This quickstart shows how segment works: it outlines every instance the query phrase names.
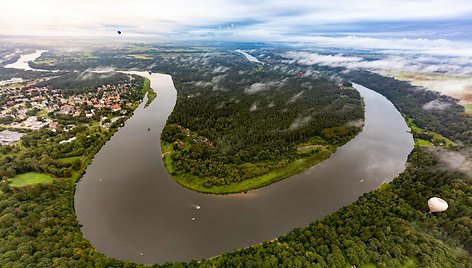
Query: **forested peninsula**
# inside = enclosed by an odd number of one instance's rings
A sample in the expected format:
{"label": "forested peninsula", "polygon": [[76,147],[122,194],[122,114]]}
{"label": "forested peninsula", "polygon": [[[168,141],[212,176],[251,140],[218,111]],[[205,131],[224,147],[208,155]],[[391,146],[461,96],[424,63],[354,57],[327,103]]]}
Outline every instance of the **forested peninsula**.
{"label": "forested peninsula", "polygon": [[[363,103],[359,94],[349,83],[342,84],[325,77],[310,77],[295,73],[287,74],[277,70],[265,70],[261,65],[234,64],[233,54],[219,56],[217,62],[207,61],[206,67],[214,70],[199,73],[188,79],[175,74],[174,81],[178,94],[176,105],[162,133],[162,151],[166,168],[176,181],[188,188],[207,193],[233,193],[261,187],[302,171],[327,158],[340,146],[350,140],[361,130],[363,123]],[[226,62],[233,62],[232,66],[226,66]]]}

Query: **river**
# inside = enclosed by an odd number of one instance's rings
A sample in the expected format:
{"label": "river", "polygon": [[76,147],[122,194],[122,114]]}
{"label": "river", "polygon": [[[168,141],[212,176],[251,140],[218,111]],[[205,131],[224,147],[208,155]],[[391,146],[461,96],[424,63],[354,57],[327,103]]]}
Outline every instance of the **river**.
{"label": "river", "polygon": [[[28,70],[32,70],[34,69],[30,67],[28,62],[31,61],[33,61],[40,57],[42,54],[43,53],[48,51],[46,50],[38,50],[34,53],[22,55],[20,57],[17,61],[11,64],[4,66],[4,68],[10,68],[21,69],[26,71]],[[44,71],[42,70],[36,70],[39,71]]]}
{"label": "river", "polygon": [[264,63],[260,61],[255,57],[239,49],[238,50],[234,50],[239,53],[240,53],[245,56],[248,61],[261,64],[264,65]]}
{"label": "river", "polygon": [[97,250],[111,257],[149,264],[171,261],[186,261],[210,257],[239,248],[251,245],[283,235],[296,227],[304,226],[355,201],[361,195],[377,188],[384,182],[389,181],[403,171],[407,157],[413,147],[413,140],[408,128],[400,114],[389,101],[379,94],[359,85],[355,85],[365,100],[366,117],[364,129],[361,133],[325,161],[304,172],[272,185],[243,194],[221,196],[196,193],[180,186],[168,174],[161,160],[160,133],[175,104],[176,92],[170,76],[161,74],[149,74],[143,72],[139,74],[151,78],[151,85],[157,92],[158,96],[148,108],[144,109],[143,104],[138,107],[135,113],[99,152],[78,185],[75,200],[76,212],[85,236]]}
{"label": "river", "polygon": [[409,129],[401,115],[385,97],[360,85],[354,85],[365,100],[365,125],[362,132],[345,145],[341,147],[328,159],[304,172],[260,189],[250,191],[246,194],[220,195],[211,195],[194,192],[180,186],[168,174],[161,160],[160,134],[168,116],[172,112],[176,99],[176,93],[171,76],[157,73],[150,75],[146,72],[132,72],[150,78],[152,88],[159,94],[149,107],[144,108],[144,102],[139,105],[134,114],[113,136],[95,156],[93,161],[78,184],[75,196],[75,209],[84,235],[98,251],[110,257],[148,264],[206,258],[275,238],[297,227],[305,226],[353,202],[365,193],[378,188],[382,183],[390,181],[404,170],[407,157],[414,145]]}

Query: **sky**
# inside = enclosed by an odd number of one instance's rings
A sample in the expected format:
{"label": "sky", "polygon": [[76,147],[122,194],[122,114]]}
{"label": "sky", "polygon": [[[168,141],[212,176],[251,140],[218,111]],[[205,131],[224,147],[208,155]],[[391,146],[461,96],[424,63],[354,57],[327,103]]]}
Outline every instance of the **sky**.
{"label": "sky", "polygon": [[435,24],[435,29],[454,34],[454,28],[463,27],[472,14],[472,0],[349,0],[325,1],[235,0],[207,0],[203,1],[187,0],[160,1],[147,0],[16,0],[14,1],[1,1],[0,35],[36,35],[109,36],[119,29],[130,36],[175,36],[187,34],[192,38],[230,35],[254,38],[253,34],[258,34],[261,39],[269,39],[287,35],[291,36],[338,32],[371,32],[377,34],[389,32],[429,31],[431,35],[434,29],[424,29],[426,25]]}
{"label": "sky", "polygon": [[407,50],[420,48],[432,54],[451,54],[472,56],[470,49],[472,40],[472,0],[338,0],[334,1],[316,0],[289,1],[273,0],[165,0],[17,0],[13,1],[1,0],[0,5],[0,36],[21,35],[47,37],[51,36],[98,37],[114,37],[117,30],[122,31],[123,38],[145,38],[164,41],[194,40],[243,41],[267,41],[313,43],[328,46],[344,45],[359,48],[401,49]]}

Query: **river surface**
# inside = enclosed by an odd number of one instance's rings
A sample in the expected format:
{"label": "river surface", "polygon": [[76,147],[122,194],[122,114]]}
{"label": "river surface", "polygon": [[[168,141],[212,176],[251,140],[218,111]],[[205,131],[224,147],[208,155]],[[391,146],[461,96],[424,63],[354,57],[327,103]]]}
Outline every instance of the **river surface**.
{"label": "river surface", "polygon": [[255,57],[243,51],[238,49],[239,50],[235,50],[235,51],[244,55],[248,61],[256,63],[260,63],[260,64],[264,65],[264,63],[260,61]]}
{"label": "river surface", "polygon": [[[345,145],[341,147],[328,159],[304,172],[277,183],[244,194],[222,195],[211,195],[194,192],[180,186],[167,173],[161,158],[160,135],[168,116],[172,112],[176,99],[176,93],[171,76],[157,73],[150,75],[146,72],[128,72],[150,78],[152,88],[159,94],[149,107],[144,108],[145,101],[139,105],[134,114],[114,135],[95,156],[93,161],[78,184],[75,196],[75,209],[84,235],[98,251],[108,256],[146,264],[206,258],[273,239],[297,227],[305,226],[353,202],[365,193],[378,188],[382,183],[390,181],[404,170],[407,157],[415,144],[403,117],[385,97],[363,86],[353,84],[365,100],[365,125],[362,132]],[[20,58],[27,66],[11,64],[11,68],[28,69],[27,61],[39,57],[40,53],[34,56]]]}
{"label": "river surface", "polygon": [[406,160],[413,147],[413,139],[401,115],[385,97],[359,85],[354,85],[365,100],[366,119],[363,131],[328,159],[304,172],[272,185],[243,194],[221,196],[196,193],[179,185],[168,175],[161,159],[160,136],[163,127],[175,104],[176,92],[170,75],[151,74],[138,73],[151,79],[151,85],[158,95],[152,104],[146,109],[142,104],[136,109],[135,113],[99,152],[78,184],[75,199],[75,209],[84,235],[98,251],[115,258],[150,264],[206,258],[275,238],[288,232],[294,228],[304,226],[355,201],[361,195],[377,188],[384,182],[388,182],[404,170]]}
{"label": "river surface", "polygon": [[[38,50],[34,53],[22,55],[20,57],[15,63],[9,64],[4,66],[4,68],[10,68],[21,69],[26,71],[29,70],[33,70],[29,65],[28,61],[33,61],[40,57],[46,50]],[[39,70],[37,71],[41,71],[43,70]]]}

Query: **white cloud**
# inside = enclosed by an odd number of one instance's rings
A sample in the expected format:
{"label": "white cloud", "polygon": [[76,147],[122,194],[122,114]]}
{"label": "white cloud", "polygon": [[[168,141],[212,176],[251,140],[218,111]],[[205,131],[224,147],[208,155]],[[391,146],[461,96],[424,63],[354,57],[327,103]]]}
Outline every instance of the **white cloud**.
{"label": "white cloud", "polygon": [[222,66],[220,66],[216,68],[213,71],[213,73],[224,73],[230,70],[230,68],[228,67]]}
{"label": "white cloud", "polygon": [[472,156],[470,151],[459,151],[457,152],[453,151],[445,150],[439,147],[430,147],[428,150],[437,156],[444,164],[443,168],[448,169],[459,170],[471,176],[472,176]]}
{"label": "white cloud", "polygon": [[289,127],[290,130],[294,130],[302,127],[306,125],[311,121],[312,117],[310,116],[299,116],[293,121]]}
{"label": "white cloud", "polygon": [[123,36],[155,36],[176,35],[183,33],[195,36],[212,34],[217,35],[222,34],[236,37],[240,36],[265,39],[279,33],[288,34],[295,31],[300,33],[300,28],[307,27],[317,28],[319,26],[340,23],[366,21],[407,21],[453,19],[468,18],[472,12],[472,2],[468,0],[377,0],[353,1],[349,0],[327,1],[301,1],[295,2],[280,0],[245,1],[231,0],[211,0],[201,1],[179,0],[170,1],[158,0],[104,0],[100,1],[92,0],[18,0],[14,1],[1,1],[0,35],[55,35],[112,36],[117,34],[114,30],[123,29]]}
{"label": "white cloud", "polygon": [[442,110],[446,109],[451,105],[448,103],[446,103],[439,100],[433,100],[423,105],[423,109],[426,110]]}
{"label": "white cloud", "polygon": [[198,87],[209,87],[213,86],[213,83],[209,82],[201,81],[196,81],[194,85]]}
{"label": "white cloud", "polygon": [[256,111],[258,109],[258,105],[257,102],[254,102],[251,106],[249,110],[251,112]]}
{"label": "white cloud", "polygon": [[368,60],[360,57],[344,56],[340,54],[334,55],[321,55],[317,53],[301,52],[291,52],[286,53],[282,55],[295,63],[306,65],[318,65],[334,67],[344,67],[350,69],[387,70],[407,71],[429,73],[435,72],[442,73],[447,73],[457,75],[468,75],[472,74],[472,57],[457,57],[434,55],[427,55],[408,53],[401,54],[398,52],[394,54],[384,54],[382,59]]}
{"label": "white cloud", "polygon": [[253,84],[244,90],[245,93],[248,94],[252,94],[263,91],[269,90],[275,88],[273,87],[277,88],[282,87],[285,82],[285,80],[283,80],[279,82],[275,81],[264,83],[258,82]]}
{"label": "white cloud", "polygon": [[268,86],[264,83],[255,83],[250,86],[250,87],[245,90],[245,93],[251,94],[255,93],[268,89]]}
{"label": "white cloud", "polygon": [[213,77],[211,82],[214,84],[217,84],[221,82],[226,76],[226,74],[224,75],[220,75]]}
{"label": "white cloud", "polygon": [[410,52],[414,54],[419,53],[433,55],[441,55],[463,57],[472,57],[471,43],[463,41],[453,41],[445,39],[403,38],[386,38],[360,37],[353,35],[337,37],[325,36],[313,36],[306,35],[302,36],[286,38],[286,41],[297,42],[296,46],[301,47],[329,47],[344,48],[369,49],[373,49],[384,52],[388,54],[399,53],[405,53]]}
{"label": "white cloud", "polygon": [[301,99],[301,97],[305,91],[302,91],[298,93],[293,96],[289,99],[288,103],[292,103],[299,99],[300,97]]}
{"label": "white cloud", "polygon": [[346,123],[346,126],[361,128],[364,126],[364,120],[360,119],[356,120],[353,120]]}
{"label": "white cloud", "polygon": [[344,56],[340,54],[334,55],[321,55],[317,53],[301,52],[295,52],[291,51],[284,54],[283,56],[287,58],[294,59],[300,64],[307,65],[312,65],[317,64],[321,65],[337,67],[341,66],[343,67],[350,63],[362,61],[362,58],[356,57],[352,57]]}

